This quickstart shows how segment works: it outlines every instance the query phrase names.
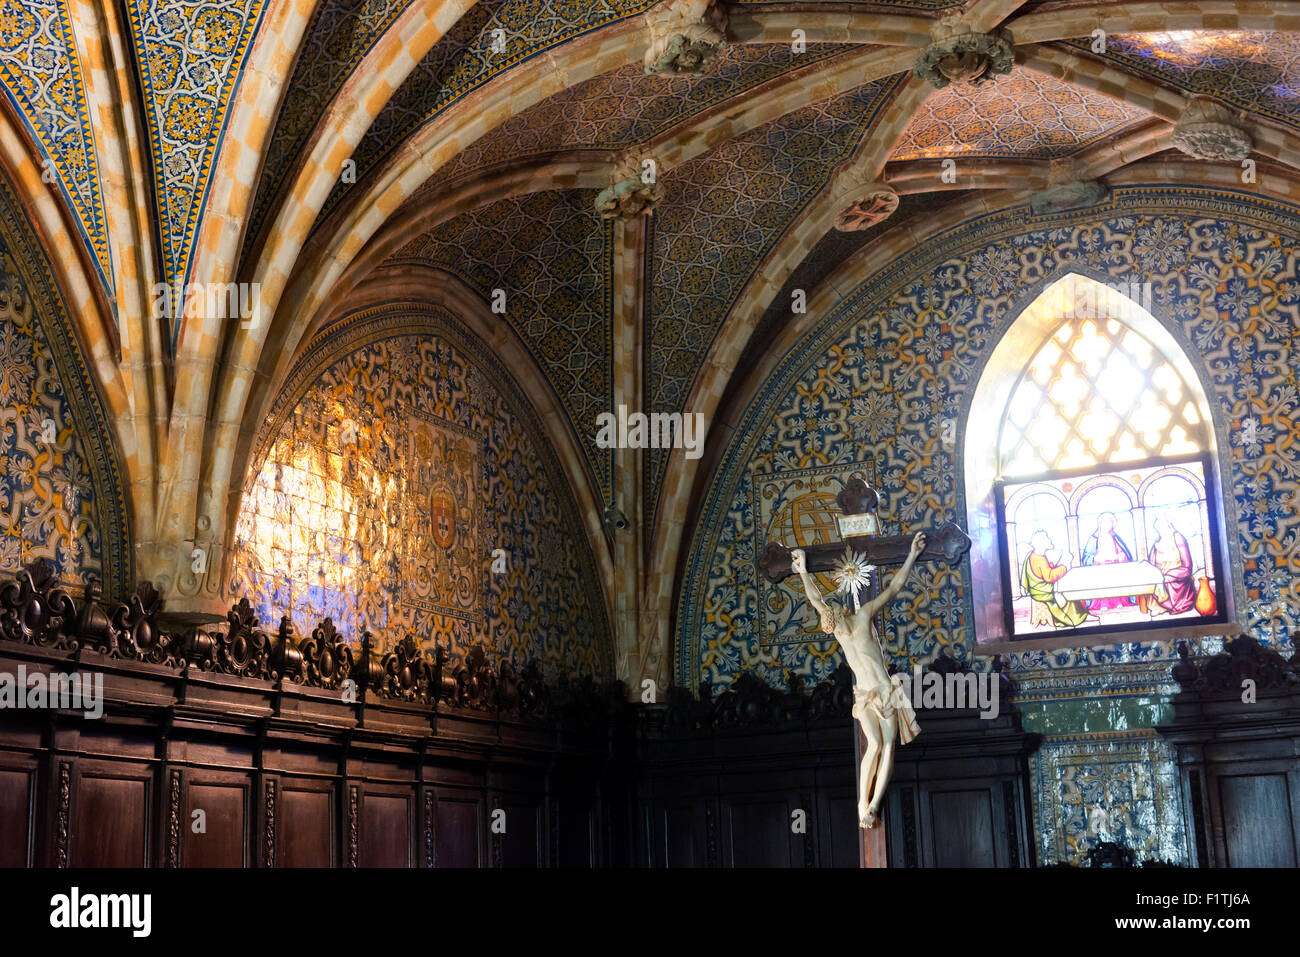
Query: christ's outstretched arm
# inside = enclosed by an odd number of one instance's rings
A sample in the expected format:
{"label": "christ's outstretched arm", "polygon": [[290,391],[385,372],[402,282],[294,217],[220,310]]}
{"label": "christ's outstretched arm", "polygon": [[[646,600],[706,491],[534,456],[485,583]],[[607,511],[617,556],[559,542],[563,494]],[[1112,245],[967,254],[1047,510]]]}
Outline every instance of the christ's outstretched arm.
{"label": "christ's outstretched arm", "polygon": [[810,602],[817,610],[823,621],[828,619],[829,610],[807,568],[806,563],[806,555],[802,548],[791,549],[791,564],[792,570],[799,574],[803,583],[805,591]]}
{"label": "christ's outstretched arm", "polygon": [[909,553],[898,572],[893,575],[888,585],[880,593],[874,603],[878,607],[890,601],[900,593],[903,584],[908,577],[918,557],[924,548],[926,539],[924,533],[918,532],[914,537]]}

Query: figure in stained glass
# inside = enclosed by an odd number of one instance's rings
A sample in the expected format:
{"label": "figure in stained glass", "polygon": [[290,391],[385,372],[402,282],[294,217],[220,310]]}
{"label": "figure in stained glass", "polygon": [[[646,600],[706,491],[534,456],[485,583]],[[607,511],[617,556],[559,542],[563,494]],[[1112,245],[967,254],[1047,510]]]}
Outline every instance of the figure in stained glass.
{"label": "figure in stained glass", "polygon": [[1054,585],[1069,572],[1068,556],[1060,557],[1055,561],[1050,557],[1055,551],[1050,537],[1044,530],[1038,530],[1031,536],[1031,550],[1022,567],[1022,586],[1029,598],[1031,606],[1031,619],[1040,624],[1052,623],[1062,627],[1078,627],[1088,619],[1088,612],[1083,602],[1075,600],[1068,600],[1057,594]]}
{"label": "figure in stained glass", "polygon": [[[1133,561],[1132,552],[1122,538],[1115,532],[1116,520],[1114,513],[1106,512],[1098,516],[1096,529],[1085,545],[1081,564],[1089,566]],[[1136,600],[1131,596],[1119,596],[1117,597],[1096,599],[1088,603],[1089,610],[1096,612],[1134,605]]]}
{"label": "figure in stained glass", "polygon": [[1163,576],[1163,584],[1157,589],[1152,614],[1166,613],[1176,615],[1185,613],[1194,607],[1196,599],[1196,590],[1193,579],[1193,567],[1189,545],[1184,535],[1178,531],[1167,517],[1156,518],[1154,525],[1158,537],[1150,549],[1148,560],[1160,570]]}

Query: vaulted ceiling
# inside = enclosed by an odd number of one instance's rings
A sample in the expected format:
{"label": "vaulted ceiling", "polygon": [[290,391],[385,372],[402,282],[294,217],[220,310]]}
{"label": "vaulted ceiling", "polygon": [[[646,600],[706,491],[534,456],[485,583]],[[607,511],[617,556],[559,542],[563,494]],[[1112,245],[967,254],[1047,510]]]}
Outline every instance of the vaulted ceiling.
{"label": "vaulted ceiling", "polygon": [[[1213,99],[1251,136],[1254,159],[1280,172],[1260,190],[1291,193],[1300,115],[1300,2],[1157,3],[1006,0],[708,4],[701,0],[199,0],[182,6],[153,1],[0,0],[0,77],[6,92],[0,161],[25,190],[37,224],[64,258],[61,277],[130,452],[138,541],[221,531],[236,507],[254,434],[277,390],[315,335],[393,277],[448,276],[486,304],[504,291],[503,335],[522,345],[549,389],[586,503],[635,506],[647,531],[641,548],[676,553],[698,465],[655,450],[631,473],[594,441],[596,414],[630,400],[649,411],[720,411],[736,396],[750,356],[779,339],[795,290],[811,291],[843,261],[921,217],[936,217],[979,193],[992,209],[1070,183],[1206,163],[1173,151],[1173,131],[1193,95]],[[982,83],[934,86],[912,70],[946,14],[977,32],[1008,30],[1015,65]],[[677,10],[687,23],[721,23],[727,43],[700,75],[647,74],[653,20]],[[200,313],[161,318],[150,306],[157,283],[257,283],[259,321],[232,324]],[[636,218],[601,218],[595,199],[648,157],[658,171],[654,212]],[[858,232],[834,228],[856,186],[886,184],[899,198],[896,213]]]}

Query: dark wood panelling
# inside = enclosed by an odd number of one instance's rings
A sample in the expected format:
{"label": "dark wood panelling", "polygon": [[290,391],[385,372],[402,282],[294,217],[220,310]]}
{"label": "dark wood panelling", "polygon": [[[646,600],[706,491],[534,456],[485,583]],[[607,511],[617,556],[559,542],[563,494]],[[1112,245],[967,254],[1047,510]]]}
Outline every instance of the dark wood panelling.
{"label": "dark wood panelling", "polygon": [[506,867],[523,868],[537,867],[542,856],[539,840],[539,806],[515,802],[507,802],[502,805],[506,813],[506,829],[504,834],[498,835],[501,842],[501,865]]}
{"label": "dark wood panelling", "polygon": [[[248,820],[249,784],[245,783],[191,783],[186,789],[186,798],[181,819],[181,864],[187,867],[242,867],[249,863],[247,851],[251,836]],[[195,833],[195,812],[202,810],[206,831],[202,833]]]}
{"label": "dark wood panelling", "polygon": [[1223,818],[1223,829],[1228,867],[1270,867],[1293,868],[1297,866],[1288,781],[1284,774],[1223,776],[1219,778],[1220,800]]}
{"label": "dark wood panelling", "polygon": [[824,853],[822,860],[823,865],[841,868],[855,868],[859,866],[858,853],[858,822],[856,808],[856,798],[850,796],[829,798],[827,803],[828,811],[826,817],[831,838],[822,842]]}
{"label": "dark wood panelling", "polygon": [[1296,867],[1300,860],[1300,694],[1295,681],[1300,672],[1300,659],[1284,660],[1274,649],[1261,646],[1254,638],[1242,635],[1228,642],[1223,652],[1208,658],[1192,658],[1188,645],[1180,644],[1180,659],[1170,670],[1181,688],[1173,700],[1173,717],[1155,729],[1175,748],[1186,809],[1182,822],[1189,863],[1202,867]]}
{"label": "dark wood panelling", "polygon": [[483,829],[482,806],[480,800],[442,797],[436,802],[435,817],[435,841],[437,866],[451,868],[469,868],[481,866],[481,853]]}
{"label": "dark wood panelling", "polygon": [[561,797],[556,800],[556,857],[555,864],[565,868],[586,868],[594,865],[593,834],[596,812],[590,804],[574,798]]}
{"label": "dark wood panelling", "polygon": [[17,768],[13,769],[0,767],[0,868],[29,866],[33,835],[32,827],[36,777],[34,770]]}
{"label": "dark wood panelling", "polygon": [[285,783],[279,788],[278,813],[277,867],[330,867],[336,864],[337,831],[335,807],[336,801],[335,789],[327,786],[296,786]]}
{"label": "dark wood panelling", "polygon": [[[83,652],[81,668],[105,670],[106,715],[93,723],[74,714],[16,715],[0,727],[0,792],[5,859],[44,865],[514,867],[559,866],[852,866],[857,850],[851,695],[843,680],[821,684],[816,694],[775,692],[756,679],[745,693],[692,702],[673,717],[664,705],[635,710],[620,700],[574,697],[553,711],[534,686],[528,712],[506,706],[490,690],[492,670],[485,663],[474,673],[487,689],[466,697],[454,680],[433,706],[425,690],[412,699],[385,695],[383,677],[375,677],[364,703],[345,703],[336,688],[309,687],[226,670],[219,674]],[[972,767],[987,777],[977,787],[994,788],[995,850],[1009,829],[1002,802],[1006,781],[1020,781],[1026,737],[1011,725],[968,720],[952,733],[934,716],[926,718],[923,745],[899,749],[894,790],[913,794],[911,835],[915,849],[932,846],[925,821],[933,815],[960,831],[962,818],[946,806],[927,812],[929,791],[971,790]],[[0,667],[65,653],[0,641]],[[206,834],[193,832],[193,811],[206,811]],[[505,832],[492,833],[493,810],[505,812]],[[891,828],[906,817],[890,806],[884,818]],[[803,812],[801,833],[792,827],[795,810]],[[1017,859],[999,851],[997,864]]]}
{"label": "dark wood panelling", "polygon": [[409,867],[412,863],[411,857],[413,824],[412,817],[413,808],[410,797],[378,793],[365,793],[361,800],[360,819],[360,867]]}
{"label": "dark wood panelling", "polygon": [[994,855],[995,822],[990,794],[987,789],[930,792],[930,829],[932,837],[932,853],[935,867],[995,867],[998,863]]}
{"label": "dark wood panelling", "polygon": [[788,867],[795,863],[791,858],[791,821],[785,801],[735,801],[729,804],[730,836],[732,864],[737,867]]}
{"label": "dark wood panelling", "polygon": [[72,825],[70,847],[70,864],[75,867],[142,867],[150,864],[147,839],[151,801],[149,779],[143,776],[127,777],[94,772],[82,771],[77,777],[72,799]]}
{"label": "dark wood panelling", "polygon": [[704,825],[704,804],[669,804],[662,808],[660,842],[662,849],[662,859],[654,861],[657,865],[668,867],[696,867],[706,865],[702,848]]}

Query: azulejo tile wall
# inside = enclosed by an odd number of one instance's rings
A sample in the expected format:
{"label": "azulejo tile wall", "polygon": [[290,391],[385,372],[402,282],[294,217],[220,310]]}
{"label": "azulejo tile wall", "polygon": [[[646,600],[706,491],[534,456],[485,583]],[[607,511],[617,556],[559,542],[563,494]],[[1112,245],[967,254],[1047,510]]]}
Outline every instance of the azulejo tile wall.
{"label": "azulejo tile wall", "polygon": [[[168,282],[184,281],[190,264],[197,224],[209,186],[217,143],[224,130],[233,97],[266,0],[213,0],[183,5],[147,0],[128,0],[128,9],[147,113],[165,277]],[[180,323],[176,320],[172,330],[173,348]]]}
{"label": "azulejo tile wall", "polygon": [[260,436],[237,527],[232,587],[251,596],[260,618],[272,628],[286,612],[301,636],[327,617],[353,643],[367,627],[386,648],[409,634],[427,648],[438,640],[458,657],[479,643],[522,664],[536,657],[548,674],[611,676],[612,653],[604,606],[583,527],[561,470],[526,399],[487,347],[439,307],[381,306],[348,317],[313,343],[292,373]]}
{"label": "azulejo tile wall", "polygon": [[[1235,523],[1230,550],[1240,605],[1260,641],[1274,642],[1273,622],[1250,611],[1277,586],[1293,606],[1300,604],[1295,582],[1300,566],[1300,466],[1298,350],[1300,334],[1300,212],[1246,192],[1149,185],[1119,188],[1104,207],[1057,216],[1031,216],[1024,207],[985,215],[948,230],[884,267],[854,290],[782,361],[749,407],[710,484],[686,567],[676,622],[676,680],[724,687],[742,670],[755,670],[777,685],[789,670],[820,680],[840,662],[822,642],[772,640],[772,615],[784,615],[793,631],[813,617],[792,587],[782,597],[760,592],[753,560],[769,536],[788,523],[777,504],[759,507],[759,495],[796,470],[819,469],[828,476],[827,493],[856,471],[883,488],[882,520],[887,533],[965,518],[959,461],[943,440],[943,419],[957,420],[959,438],[980,371],[1002,332],[1047,283],[1070,271],[1117,283],[1151,282],[1154,312],[1188,353],[1214,408],[1228,518]],[[1065,829],[1063,796],[1041,762],[1063,761],[1094,746],[1077,734],[1133,730],[1159,722],[1173,690],[1169,675],[1170,641],[1144,641],[1101,648],[1012,654],[1027,728],[1048,735],[1035,760],[1041,853],[1079,855],[1083,845]],[[943,649],[971,658],[972,600],[967,571],[926,570],[887,614],[886,645],[898,666],[927,662]],[[1182,856],[1181,837],[1115,802],[1103,808],[1141,851],[1171,859]],[[1168,755],[1154,744],[1141,751],[1157,779],[1168,772]],[[1291,650],[1285,624],[1277,634],[1284,652]],[[1132,781],[1140,760],[1129,760]]]}
{"label": "azulejo tile wall", "polygon": [[98,169],[98,160],[79,55],[75,43],[68,4],[63,0],[0,0],[0,76],[7,94],[28,127],[76,213],[83,235],[107,289],[113,285],[104,278],[113,276]]}
{"label": "azulejo tile wall", "polygon": [[541,191],[496,202],[451,219],[409,243],[387,262],[434,265],[459,277],[490,302],[499,288],[505,295],[503,316],[521,337],[555,389],[607,501],[610,497],[611,453],[596,446],[597,416],[612,406],[612,222],[601,219],[594,207],[595,192],[590,190]]}
{"label": "azulejo tile wall", "polygon": [[95,580],[111,595],[123,596],[130,580],[129,519],[112,431],[44,252],[29,229],[22,206],[6,181],[0,176],[0,573],[10,576],[27,563],[41,559],[51,562],[65,586],[83,586]]}

